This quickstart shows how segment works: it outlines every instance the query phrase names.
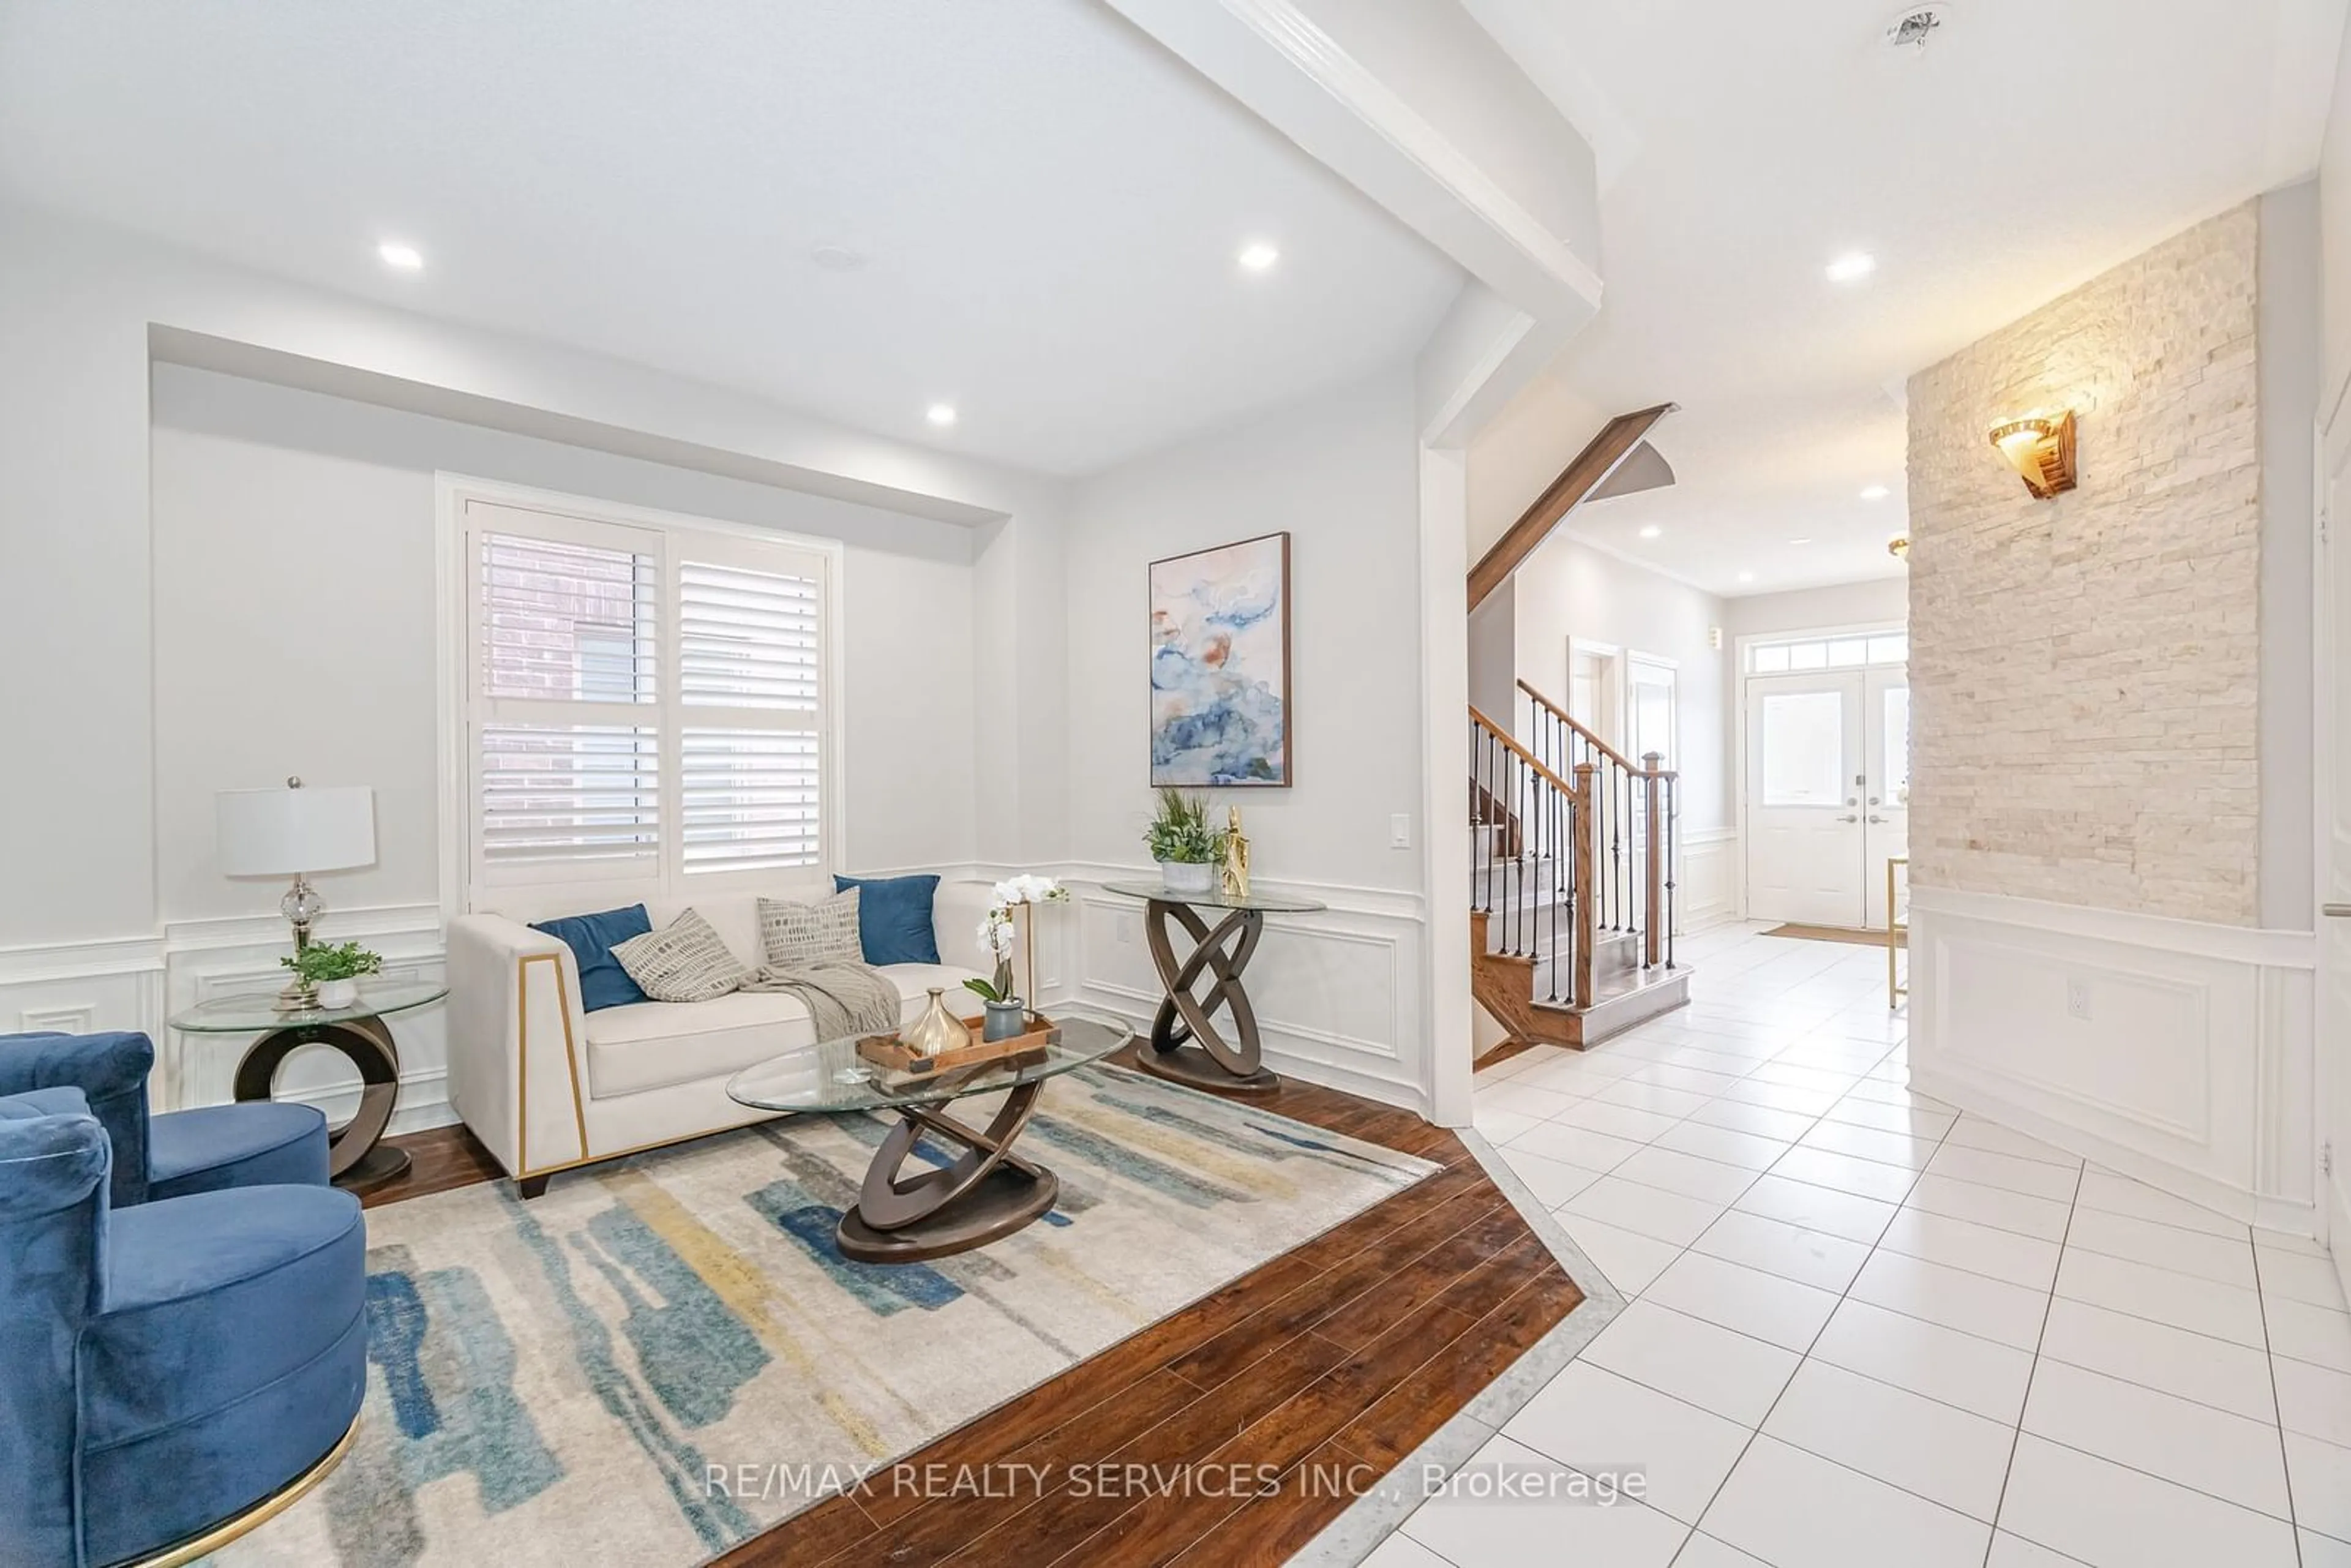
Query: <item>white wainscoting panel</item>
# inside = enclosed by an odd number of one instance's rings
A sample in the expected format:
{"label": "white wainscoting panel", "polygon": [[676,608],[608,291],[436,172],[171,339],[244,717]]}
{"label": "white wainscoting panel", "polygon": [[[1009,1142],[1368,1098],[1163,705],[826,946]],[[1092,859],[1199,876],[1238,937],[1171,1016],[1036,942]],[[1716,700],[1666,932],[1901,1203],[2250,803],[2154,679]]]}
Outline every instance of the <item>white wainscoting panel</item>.
{"label": "white wainscoting panel", "polygon": [[0,1032],[52,1031],[83,1033],[114,1030],[142,1030],[160,1040],[164,1009],[164,967],[161,943],[152,936],[116,940],[90,941],[0,949]]}
{"label": "white wainscoting panel", "polygon": [[2303,1235],[2315,1234],[2319,1197],[2312,1105],[2314,938],[2308,933],[2262,931],[1919,887],[1911,893],[1911,1082],[1921,1092],[1991,1115],[2137,1177],[2249,1222]]}
{"label": "white wainscoting panel", "polygon": [[1676,914],[1678,930],[1692,932],[1735,918],[1740,911],[1739,882],[1741,862],[1736,828],[1693,829],[1682,835]]}
{"label": "white wainscoting panel", "polygon": [[[1430,1079],[1423,1019],[1426,929],[1416,894],[1285,881],[1279,888],[1332,906],[1308,915],[1267,915],[1265,936],[1244,977],[1261,1030],[1267,1063],[1275,1071],[1426,1114]],[[1144,936],[1145,904],[1102,890],[1104,881],[1155,883],[1156,868],[1088,866],[1061,868],[1073,894],[1072,904],[1048,925],[1041,950],[1064,980],[1061,994],[1126,1017],[1144,1034],[1165,993]],[[1176,933],[1178,953],[1187,951],[1186,936]],[[1218,912],[1202,911],[1213,925]]]}

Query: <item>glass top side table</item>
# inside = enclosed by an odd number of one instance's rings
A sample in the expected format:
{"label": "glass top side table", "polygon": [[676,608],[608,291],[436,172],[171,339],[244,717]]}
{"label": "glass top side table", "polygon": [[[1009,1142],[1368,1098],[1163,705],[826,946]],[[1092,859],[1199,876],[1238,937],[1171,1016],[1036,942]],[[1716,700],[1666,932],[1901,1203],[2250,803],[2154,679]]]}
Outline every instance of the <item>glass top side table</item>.
{"label": "glass top side table", "polygon": [[280,1009],[275,993],[222,997],[197,1005],[170,1018],[171,1028],[188,1033],[258,1035],[237,1063],[234,1079],[233,1098],[240,1102],[273,1099],[276,1073],[287,1057],[305,1045],[321,1045],[341,1053],[361,1078],[360,1104],[353,1118],[329,1134],[329,1173],[339,1186],[364,1192],[405,1173],[411,1162],[407,1151],[380,1145],[397,1103],[399,1082],[398,1048],[384,1018],[439,1002],[448,988],[438,982],[387,981],[361,984],[359,1000],[348,1008]]}
{"label": "glass top side table", "polygon": [[[1019,1230],[1051,1209],[1061,1190],[1055,1174],[1011,1151],[1047,1080],[1106,1058],[1133,1040],[1134,1031],[1123,1022],[1058,1008],[1048,1014],[1061,1036],[1034,1061],[1013,1058],[931,1075],[900,1078],[872,1068],[857,1053],[854,1036],[800,1047],[737,1073],[726,1085],[729,1096],[744,1104],[774,1111],[823,1113],[896,1110],[902,1118],[879,1145],[863,1177],[858,1200],[836,1224],[836,1245],[845,1257],[869,1263],[911,1263],[971,1249]],[[946,1101],[1009,1091],[984,1131],[947,1114]],[[925,1155],[912,1176],[900,1175],[923,1138],[962,1153],[944,1166]]]}
{"label": "glass top side table", "polygon": [[[1166,993],[1154,1019],[1148,1052],[1138,1052],[1138,1064],[1147,1072],[1193,1087],[1249,1094],[1270,1093],[1280,1087],[1280,1078],[1262,1065],[1260,1035],[1241,977],[1262,938],[1264,915],[1311,913],[1328,907],[1317,900],[1259,891],[1238,900],[1218,892],[1184,894],[1145,881],[1102,883],[1105,892],[1145,902],[1147,944]],[[1169,928],[1180,925],[1191,943],[1188,953],[1179,958]],[[1231,1040],[1219,1030],[1214,1018],[1221,1009],[1228,1014]],[[1194,994],[1202,974],[1213,977],[1206,994]],[[1226,912],[1212,928],[1202,909]]]}

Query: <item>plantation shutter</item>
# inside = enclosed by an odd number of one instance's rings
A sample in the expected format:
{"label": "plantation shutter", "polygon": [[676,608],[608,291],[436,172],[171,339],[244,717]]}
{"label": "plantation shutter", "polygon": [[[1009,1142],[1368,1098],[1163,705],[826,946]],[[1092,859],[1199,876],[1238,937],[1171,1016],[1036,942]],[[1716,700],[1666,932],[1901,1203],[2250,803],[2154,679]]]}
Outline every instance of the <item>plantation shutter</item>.
{"label": "plantation shutter", "polygon": [[829,654],[831,558],[816,548],[726,530],[620,524],[466,497],[459,542],[466,593],[465,737],[468,817],[467,877],[474,889],[529,885],[538,906],[580,898],[679,896],[733,873],[759,887],[778,885],[777,873],[820,873],[826,864]]}
{"label": "plantation shutter", "polygon": [[491,884],[657,876],[662,839],[658,641],[662,536],[469,501],[467,554],[472,571],[468,711],[475,880]]}
{"label": "plantation shutter", "polygon": [[826,564],[822,557],[776,544],[705,536],[679,538],[677,578],[679,869],[688,879],[713,873],[818,867],[822,862],[821,803]]}

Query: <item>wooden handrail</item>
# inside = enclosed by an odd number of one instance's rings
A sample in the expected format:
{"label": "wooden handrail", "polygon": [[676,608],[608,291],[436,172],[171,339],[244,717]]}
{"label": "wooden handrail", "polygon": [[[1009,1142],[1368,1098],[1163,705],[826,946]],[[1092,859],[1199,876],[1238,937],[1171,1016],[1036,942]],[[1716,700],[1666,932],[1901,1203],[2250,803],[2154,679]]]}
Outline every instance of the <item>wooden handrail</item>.
{"label": "wooden handrail", "polygon": [[1562,779],[1506,731],[1471,703],[1468,710],[1473,721],[1484,729],[1541,778],[1572,800],[1581,803],[1585,800],[1585,794]]}
{"label": "wooden handrail", "polygon": [[1677,779],[1677,769],[1650,769],[1630,760],[1563,710],[1522,677],[1515,681],[1518,687],[1553,716],[1566,725],[1589,743],[1629,772],[1643,778]]}
{"label": "wooden handrail", "polygon": [[1604,484],[1660,419],[1678,406],[1670,402],[1613,418],[1471,569],[1468,580],[1468,608],[1474,612],[1547,538],[1570,511]]}

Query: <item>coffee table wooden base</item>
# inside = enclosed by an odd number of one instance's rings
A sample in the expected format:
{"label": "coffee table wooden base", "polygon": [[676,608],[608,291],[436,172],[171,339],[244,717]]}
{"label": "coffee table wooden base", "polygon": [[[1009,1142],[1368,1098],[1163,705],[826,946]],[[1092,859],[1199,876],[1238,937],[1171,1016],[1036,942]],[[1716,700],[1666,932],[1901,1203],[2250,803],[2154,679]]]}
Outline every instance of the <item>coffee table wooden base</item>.
{"label": "coffee table wooden base", "polygon": [[[1029,1117],[1044,1083],[1039,1079],[1012,1089],[984,1131],[947,1114],[948,1103],[904,1107],[899,1124],[885,1136],[863,1176],[859,1201],[838,1223],[835,1240],[845,1258],[873,1263],[914,1262],[971,1249],[1018,1231],[1050,1210],[1059,1195],[1059,1182],[1054,1174],[1009,1152]],[[902,1176],[919,1139],[926,1134],[964,1152],[944,1168],[925,1161],[916,1175]]]}
{"label": "coffee table wooden base", "polygon": [[912,1263],[963,1252],[1012,1235],[1044,1216],[1059,1199],[1060,1178],[1048,1169],[1007,1166],[999,1166],[932,1216],[893,1230],[874,1230],[854,1207],[843,1216],[836,1229],[836,1243],[843,1257],[877,1265]]}

